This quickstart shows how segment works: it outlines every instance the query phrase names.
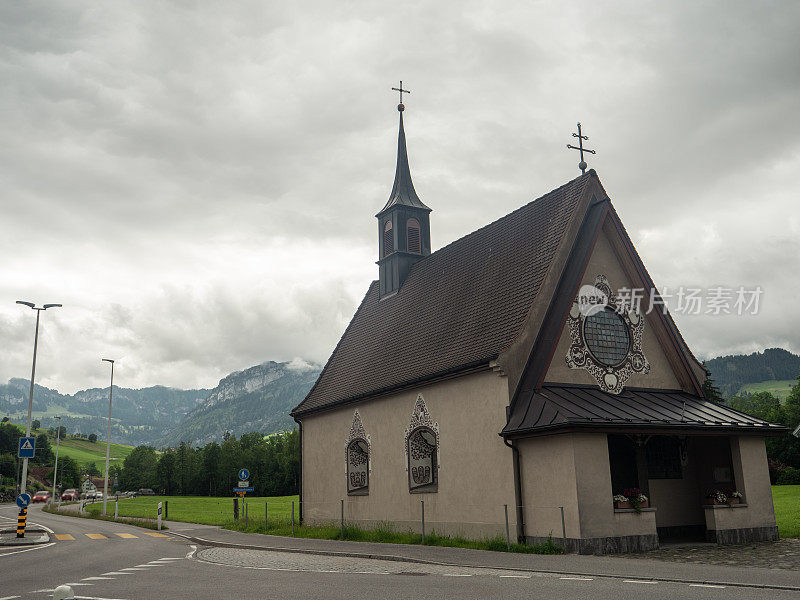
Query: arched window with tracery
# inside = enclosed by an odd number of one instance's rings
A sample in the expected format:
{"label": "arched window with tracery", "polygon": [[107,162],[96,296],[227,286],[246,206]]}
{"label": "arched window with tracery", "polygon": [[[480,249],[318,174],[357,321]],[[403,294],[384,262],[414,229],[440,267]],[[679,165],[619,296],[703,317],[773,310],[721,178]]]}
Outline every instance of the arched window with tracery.
{"label": "arched window with tracery", "polygon": [[369,447],[366,440],[359,438],[350,442],[347,447],[347,489],[349,494],[367,493],[369,484]]}
{"label": "arched window with tracery", "polygon": [[387,220],[384,225],[383,232],[383,251],[384,257],[394,252],[394,240],[392,222],[391,220]]}
{"label": "arched window with tracery", "polygon": [[409,485],[410,490],[420,490],[424,488],[430,489],[436,486],[438,482],[437,465],[437,437],[434,431],[427,427],[420,427],[411,432],[408,439]]}
{"label": "arched window with tracery", "polygon": [[355,409],[349,435],[345,440],[346,486],[348,495],[367,495],[369,491],[370,451],[370,437],[365,430],[359,412]]}
{"label": "arched window with tracery", "polygon": [[421,253],[421,240],[420,225],[417,219],[412,218],[407,221],[407,251],[411,253]]}
{"label": "arched window with tracery", "polygon": [[410,493],[434,493],[438,491],[439,452],[439,428],[438,423],[434,422],[429,413],[423,397],[419,395],[416,400],[409,425],[405,432],[405,448],[407,463],[409,489]]}

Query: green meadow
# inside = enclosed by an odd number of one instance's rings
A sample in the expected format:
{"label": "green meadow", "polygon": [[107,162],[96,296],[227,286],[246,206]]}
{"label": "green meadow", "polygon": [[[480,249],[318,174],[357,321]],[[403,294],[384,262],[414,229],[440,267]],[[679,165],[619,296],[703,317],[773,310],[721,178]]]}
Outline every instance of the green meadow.
{"label": "green meadow", "polygon": [[[106,449],[106,443],[99,440],[93,443],[83,439],[68,438],[60,441],[59,457],[68,456],[77,461],[79,465],[85,465],[94,462],[101,472],[104,470]],[[134,447],[130,446],[112,443],[110,447],[110,454],[111,464],[120,463],[133,451]],[[53,453],[55,453],[56,446],[55,439],[51,440]]]}
{"label": "green meadow", "polygon": [[[119,516],[146,518],[156,518],[158,502],[168,502],[168,520],[213,525],[224,525],[233,519],[233,498],[178,496],[141,496],[134,498],[120,499],[118,511]],[[295,519],[298,515],[298,495],[280,497],[251,497],[246,499],[249,519],[257,519],[263,523],[266,501],[270,520],[290,523],[291,503],[295,501]],[[103,505],[95,503],[86,508],[91,512],[100,513]],[[243,508],[240,516],[244,516]]]}
{"label": "green meadow", "polygon": [[745,392],[752,394],[762,392],[768,392],[782,400],[786,399],[790,393],[792,388],[797,382],[796,380],[771,380],[754,383],[749,383],[742,386],[737,393],[738,394]]}

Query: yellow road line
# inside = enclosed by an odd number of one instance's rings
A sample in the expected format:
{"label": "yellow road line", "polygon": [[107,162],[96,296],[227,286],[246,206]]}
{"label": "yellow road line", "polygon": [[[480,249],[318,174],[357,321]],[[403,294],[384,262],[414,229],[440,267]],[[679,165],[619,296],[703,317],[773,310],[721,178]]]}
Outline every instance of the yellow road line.
{"label": "yellow road line", "polygon": [[76,539],[70,534],[55,534],[56,539],[64,541],[68,541],[69,540],[73,541]]}
{"label": "yellow road line", "polygon": [[107,537],[102,534],[96,533],[87,533],[86,536],[92,539],[108,539]]}
{"label": "yellow road line", "polygon": [[145,534],[154,537],[161,537],[165,538],[168,537],[167,535],[159,533],[153,532],[145,532]]}
{"label": "yellow road line", "polygon": [[119,536],[120,538],[129,539],[136,539],[139,537],[138,536],[128,533],[116,533],[115,535]]}

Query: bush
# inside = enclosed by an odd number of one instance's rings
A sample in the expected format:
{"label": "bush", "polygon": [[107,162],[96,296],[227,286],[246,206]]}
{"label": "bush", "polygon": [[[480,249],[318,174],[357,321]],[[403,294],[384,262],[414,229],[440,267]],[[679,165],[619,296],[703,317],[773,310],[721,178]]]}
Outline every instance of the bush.
{"label": "bush", "polygon": [[800,469],[788,466],[779,470],[776,485],[796,485],[800,484]]}

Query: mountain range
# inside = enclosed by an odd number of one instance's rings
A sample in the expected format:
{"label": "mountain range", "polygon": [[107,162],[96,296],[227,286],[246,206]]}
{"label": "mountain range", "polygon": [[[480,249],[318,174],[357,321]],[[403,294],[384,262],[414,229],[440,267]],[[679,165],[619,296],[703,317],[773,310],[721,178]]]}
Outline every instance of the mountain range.
{"label": "mountain range", "polygon": [[[133,445],[146,444],[158,447],[177,444],[181,441],[202,444],[222,438],[227,430],[237,435],[252,431],[260,431],[267,434],[289,429],[295,424],[288,413],[308,392],[319,374],[319,367],[300,361],[279,363],[271,361],[225,376],[214,389],[198,389],[184,390],[159,386],[136,389],[114,387],[111,438],[113,442]],[[60,424],[66,427],[68,433],[96,434],[105,440],[108,410],[108,389],[91,388],[68,395],[36,384],[34,392],[33,418],[38,419],[44,428],[57,426],[56,416],[62,416]],[[0,384],[0,415],[8,416],[13,423],[25,423],[30,380],[13,378],[6,384]]]}

